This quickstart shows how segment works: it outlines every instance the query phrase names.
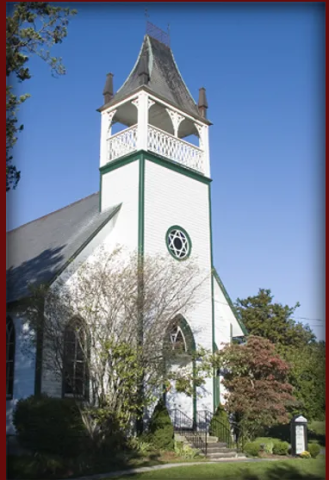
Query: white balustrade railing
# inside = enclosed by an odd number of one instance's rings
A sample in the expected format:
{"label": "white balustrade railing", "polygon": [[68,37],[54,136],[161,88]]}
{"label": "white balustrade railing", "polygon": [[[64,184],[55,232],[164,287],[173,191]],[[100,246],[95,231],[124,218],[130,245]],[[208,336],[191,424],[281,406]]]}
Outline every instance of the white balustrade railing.
{"label": "white balustrade railing", "polygon": [[137,125],[133,125],[133,126],[122,131],[114,135],[107,139],[107,161],[109,162],[128,154],[136,150],[137,148]]}
{"label": "white balustrade railing", "polygon": [[165,132],[155,127],[148,125],[148,134],[147,145],[148,150],[158,154],[181,164],[187,167],[198,171],[204,174],[204,158],[203,151],[199,148]]}
{"label": "white balustrade railing", "polygon": [[[153,126],[148,125],[147,136],[147,149],[152,152],[174,161],[187,167],[195,170],[204,174],[204,158],[203,151],[199,148],[164,131]],[[137,124],[112,136],[107,139],[107,161],[110,162],[137,150]]]}

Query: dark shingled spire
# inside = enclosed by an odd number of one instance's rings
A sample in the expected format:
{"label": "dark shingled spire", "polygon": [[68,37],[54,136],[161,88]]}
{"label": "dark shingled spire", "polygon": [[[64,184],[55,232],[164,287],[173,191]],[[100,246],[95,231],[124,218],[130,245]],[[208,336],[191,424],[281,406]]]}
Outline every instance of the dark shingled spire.
{"label": "dark shingled spire", "polygon": [[123,100],[143,87],[156,96],[197,119],[207,120],[200,113],[198,106],[191,95],[179,71],[171,49],[169,45],[158,40],[150,35],[146,34],[136,63],[128,77],[121,87],[110,99],[106,104],[106,107],[113,105],[118,102]]}
{"label": "dark shingled spire", "polygon": [[138,65],[138,73],[140,80],[140,84],[143,85],[147,84],[149,80],[148,60],[147,57],[146,52],[144,52],[141,57],[140,61]]}
{"label": "dark shingled spire", "polygon": [[206,91],[204,87],[203,87],[199,89],[199,93],[198,108],[200,114],[203,118],[207,118],[207,111],[208,105],[206,97]]}
{"label": "dark shingled spire", "polygon": [[113,75],[112,73],[108,73],[106,79],[106,81],[103,92],[104,100],[104,104],[106,104],[112,99],[113,95]]}

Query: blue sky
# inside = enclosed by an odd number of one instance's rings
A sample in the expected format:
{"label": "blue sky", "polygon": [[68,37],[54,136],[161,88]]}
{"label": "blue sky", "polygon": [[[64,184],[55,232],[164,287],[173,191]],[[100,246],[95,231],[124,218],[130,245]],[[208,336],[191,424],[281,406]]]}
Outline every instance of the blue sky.
{"label": "blue sky", "polygon": [[151,22],[165,30],[170,22],[171,44],[175,58],[183,77],[195,99],[201,86],[206,87],[209,106],[208,117],[213,123],[210,132],[210,152],[211,156],[214,263],[232,299],[256,294],[259,288],[270,288],[276,301],[293,306],[298,300],[302,305],[296,312],[296,317],[310,318],[309,323],[319,338],[324,338],[325,300],[324,234],[325,216],[325,106],[324,48],[325,36],[324,3],[241,4],[237,3],[157,4],[77,4],[73,5],[79,12],[69,25],[67,38],[53,53],[62,57],[67,70],[67,75],[56,79],[50,76],[49,68],[38,59],[31,59],[30,65],[33,78],[17,87],[17,91],[32,94],[20,111],[20,120],[25,126],[14,153],[22,178],[16,190],[7,194],[7,229],[11,229],[55,210],[97,191],[99,183],[99,156],[100,116],[96,110],[102,103],[102,92],[107,72],[114,72],[114,90],[119,88],[130,72],[138,55],[145,30],[145,7]]}

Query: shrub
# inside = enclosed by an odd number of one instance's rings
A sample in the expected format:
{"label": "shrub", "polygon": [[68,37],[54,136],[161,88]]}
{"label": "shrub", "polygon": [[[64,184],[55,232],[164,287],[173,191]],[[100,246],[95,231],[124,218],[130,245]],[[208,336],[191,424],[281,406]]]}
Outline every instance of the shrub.
{"label": "shrub", "polygon": [[167,409],[162,398],[156,406],[150,420],[148,431],[148,441],[153,445],[155,449],[160,450],[174,451],[174,429]]}
{"label": "shrub", "polygon": [[7,456],[6,460],[7,472],[7,479],[14,479],[21,478],[30,479],[39,479],[41,480],[61,477],[67,470],[68,466],[62,458],[57,456],[46,454],[35,454],[34,456],[28,455],[19,455]]}
{"label": "shrub", "polygon": [[309,445],[308,443],[308,451],[310,454],[312,458],[316,458],[319,455],[320,451],[320,446],[318,444],[314,443],[310,443]]}
{"label": "shrub", "polygon": [[288,442],[282,441],[278,441],[274,443],[273,450],[273,454],[278,455],[287,455],[289,450],[289,446]]}
{"label": "shrub", "polygon": [[116,415],[109,408],[90,408],[84,410],[82,413],[82,417],[85,428],[88,433],[89,439],[85,446],[88,446],[88,453],[91,455],[97,455],[105,453],[109,450],[121,451],[127,447],[127,439],[124,430],[120,427],[120,423]]}
{"label": "shrub", "polygon": [[299,457],[303,459],[307,459],[311,458],[311,454],[307,451],[302,452],[299,456],[301,456]]}
{"label": "shrub", "polygon": [[209,433],[214,436],[218,438],[219,441],[225,442],[229,442],[231,437],[231,429],[229,420],[228,416],[226,412],[221,404],[219,404],[214,414],[210,423]]}
{"label": "shrub", "polygon": [[251,456],[256,457],[259,455],[260,449],[260,444],[257,442],[249,442],[244,445],[244,451],[247,455]]}
{"label": "shrub", "polygon": [[152,445],[147,441],[143,440],[144,437],[131,437],[128,443],[128,447],[133,450],[141,454],[142,455],[147,455],[151,450],[152,452]]}
{"label": "shrub", "polygon": [[174,449],[176,454],[181,457],[185,459],[192,459],[198,456],[199,456],[199,452],[197,449],[193,448],[189,445],[181,441],[175,441]]}
{"label": "shrub", "polygon": [[64,456],[75,456],[79,451],[81,447],[81,441],[86,434],[79,410],[74,400],[69,399],[51,398],[44,395],[39,396],[32,396],[18,401],[13,417],[13,422],[17,432],[19,442],[23,446],[39,453],[47,453],[56,454]]}

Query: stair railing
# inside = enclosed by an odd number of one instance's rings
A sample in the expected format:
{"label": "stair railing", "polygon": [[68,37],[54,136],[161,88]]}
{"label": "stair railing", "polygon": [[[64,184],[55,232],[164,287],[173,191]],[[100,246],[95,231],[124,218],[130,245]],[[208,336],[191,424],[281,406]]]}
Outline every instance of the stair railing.
{"label": "stair railing", "polygon": [[185,436],[188,441],[193,444],[193,446],[199,450],[205,455],[207,455],[208,437],[208,429],[206,428],[199,427],[197,422],[194,421],[183,412],[178,409],[173,409],[169,411],[170,418],[171,417],[175,432],[182,436]]}
{"label": "stair railing", "polygon": [[243,451],[244,445],[244,436],[242,430],[237,423],[230,421],[230,427],[218,418],[214,418],[212,412],[208,410],[204,410],[197,413],[197,424],[202,426],[202,428],[206,428],[210,436],[216,436],[219,440],[226,444],[230,448],[235,448],[239,452]]}

